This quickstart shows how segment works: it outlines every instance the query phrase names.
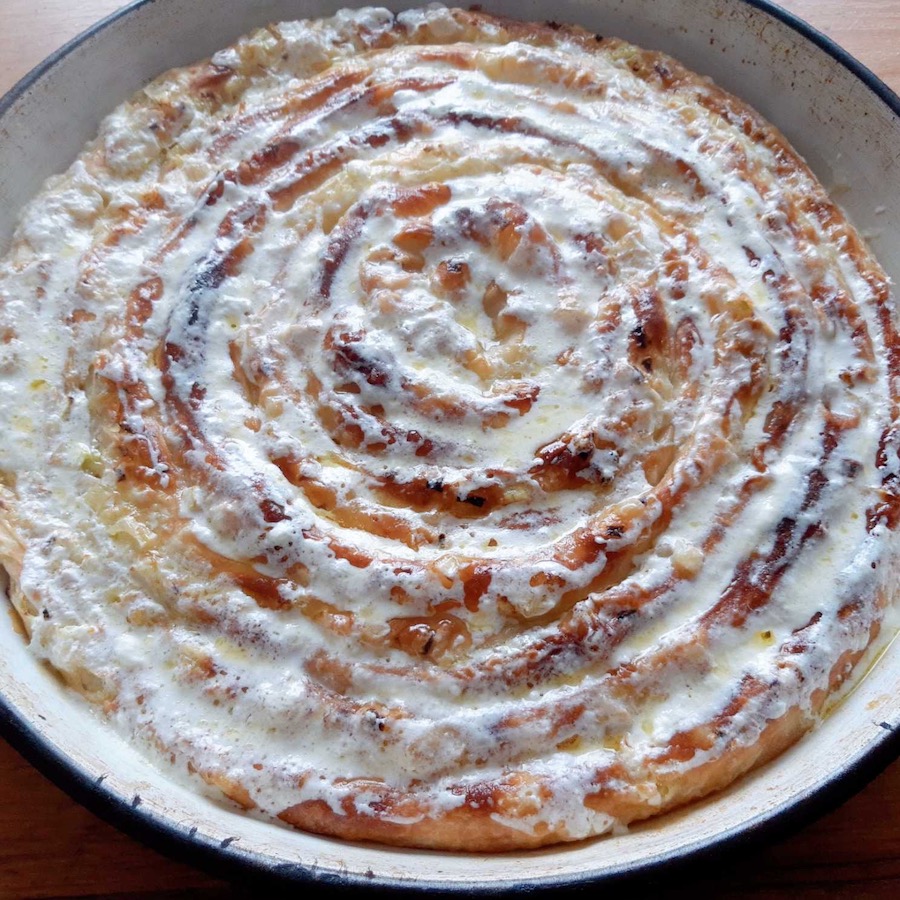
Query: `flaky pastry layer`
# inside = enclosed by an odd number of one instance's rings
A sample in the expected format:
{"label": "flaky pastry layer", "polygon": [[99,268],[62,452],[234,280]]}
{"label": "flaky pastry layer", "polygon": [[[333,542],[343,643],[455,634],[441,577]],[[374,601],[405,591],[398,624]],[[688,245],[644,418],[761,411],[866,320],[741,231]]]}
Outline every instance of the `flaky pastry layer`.
{"label": "flaky pastry layer", "polygon": [[0,272],[0,556],[33,649],[139,744],[245,807],[315,832],[415,846],[492,852],[597,835],[719,789],[797,740],[869,646],[893,600],[898,512],[897,395],[900,360],[894,305],[884,272],[782,134],[744,104],[666,56],[571,28],[434,7],[396,15],[372,8],[261,29],[198,65],[167,72],[114,112],[75,163],[28,206]]}

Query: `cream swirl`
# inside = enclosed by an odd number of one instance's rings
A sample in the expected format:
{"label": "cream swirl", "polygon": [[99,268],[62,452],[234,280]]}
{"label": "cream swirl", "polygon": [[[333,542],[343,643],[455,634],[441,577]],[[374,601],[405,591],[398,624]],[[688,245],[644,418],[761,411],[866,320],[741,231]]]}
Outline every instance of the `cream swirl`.
{"label": "cream swirl", "polygon": [[437,7],[398,15],[372,9],[261,30],[198,66],[165,74],[107,120],[98,140],[28,208],[2,274],[3,430],[0,551],[34,647],[126,730],[241,803],[311,830],[423,846],[498,849],[585,837],[711,791],[798,738],[870,643],[889,603],[896,520],[898,342],[886,276],[784,138],[746,106],[663,56],[567,27],[530,25]]}

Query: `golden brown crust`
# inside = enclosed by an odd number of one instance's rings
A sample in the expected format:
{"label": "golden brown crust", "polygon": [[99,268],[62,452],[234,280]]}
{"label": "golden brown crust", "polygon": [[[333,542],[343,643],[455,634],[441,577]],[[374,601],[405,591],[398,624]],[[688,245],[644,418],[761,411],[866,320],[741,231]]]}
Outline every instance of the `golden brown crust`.
{"label": "golden brown crust", "polygon": [[0,326],[12,388],[0,397],[0,427],[12,436],[0,459],[0,561],[13,577],[12,597],[38,650],[124,729],[233,802],[311,831],[356,840],[453,850],[505,851],[579,839],[660,813],[724,787],[800,738],[873,641],[892,596],[893,531],[899,518],[896,414],[900,351],[888,281],[858,236],[781,134],[747,106],[666,56],[556,23],[523,23],[474,12],[433,10],[399,15],[373,11],[265,28],[205,62],[166,74],[113,115],[73,168],[30,206],[0,277]]}

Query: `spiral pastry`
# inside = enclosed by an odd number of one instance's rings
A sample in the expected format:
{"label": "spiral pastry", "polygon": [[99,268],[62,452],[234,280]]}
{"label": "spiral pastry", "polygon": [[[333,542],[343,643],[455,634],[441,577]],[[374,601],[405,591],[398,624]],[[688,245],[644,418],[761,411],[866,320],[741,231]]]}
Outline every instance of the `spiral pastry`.
{"label": "spiral pastry", "polygon": [[164,75],[107,118],[97,140],[27,208],[0,277],[0,557],[32,647],[136,742],[240,805],[316,832],[429,848],[499,850],[584,838],[710,793],[799,739],[872,642],[892,602],[896,553],[900,347],[887,277],[785,138],[745,105],[667,57],[580,30],[433,7],[397,15],[374,8],[262,29],[201,64]]}

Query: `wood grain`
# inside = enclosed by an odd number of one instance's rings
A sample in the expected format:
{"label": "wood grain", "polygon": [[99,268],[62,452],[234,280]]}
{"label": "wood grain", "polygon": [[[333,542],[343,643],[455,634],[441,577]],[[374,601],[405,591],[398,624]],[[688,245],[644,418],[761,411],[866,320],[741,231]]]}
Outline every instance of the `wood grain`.
{"label": "wood grain", "polygon": [[[5,743],[0,740],[0,898],[96,897],[217,898],[245,896],[236,888],[163,857],[123,835],[85,810],[46,780]],[[818,898],[897,898],[900,894],[900,765],[898,761],[842,808],[768,849],[755,851],[712,867],[686,885],[652,884],[654,897],[714,897],[807,900]],[[120,0],[0,0],[0,95],[37,63],[87,26],[120,7]],[[900,3],[895,0],[783,0],[782,5],[833,38],[900,92]]]}

